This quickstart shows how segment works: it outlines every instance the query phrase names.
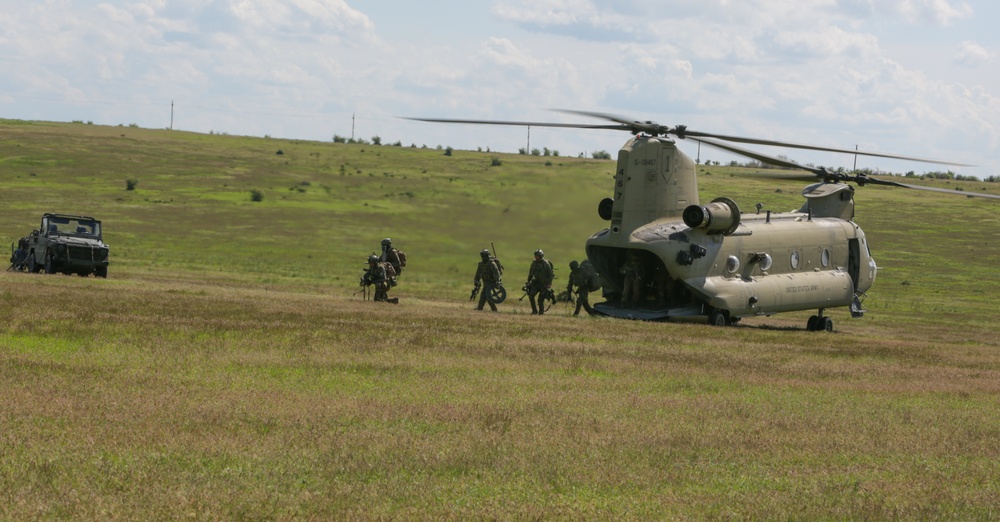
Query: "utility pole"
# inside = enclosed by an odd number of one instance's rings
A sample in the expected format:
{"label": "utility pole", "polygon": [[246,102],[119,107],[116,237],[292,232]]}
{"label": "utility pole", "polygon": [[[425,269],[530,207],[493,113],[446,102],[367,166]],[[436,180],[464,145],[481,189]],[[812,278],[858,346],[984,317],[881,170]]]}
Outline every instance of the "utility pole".
{"label": "utility pole", "polygon": [[530,126],[531,125],[527,126],[527,137],[526,152],[525,150],[526,155],[530,155]]}
{"label": "utility pole", "polygon": [[170,130],[174,129],[173,128],[174,112],[174,102],[172,99],[171,101],[170,123]]}
{"label": "utility pole", "polygon": [[356,114],[352,113],[352,130],[351,139],[352,143],[354,141],[355,131],[355,115]]}
{"label": "utility pole", "polygon": [[[852,170],[856,171],[858,169],[856,168],[857,162],[857,154],[855,154],[854,157],[854,165]],[[856,145],[856,152],[858,149],[858,145]]]}

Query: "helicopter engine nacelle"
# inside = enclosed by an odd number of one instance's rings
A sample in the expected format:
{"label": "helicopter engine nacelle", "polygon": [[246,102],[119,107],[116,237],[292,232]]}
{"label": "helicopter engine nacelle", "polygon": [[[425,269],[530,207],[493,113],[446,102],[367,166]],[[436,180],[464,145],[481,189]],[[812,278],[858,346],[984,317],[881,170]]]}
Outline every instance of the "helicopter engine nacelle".
{"label": "helicopter engine nacelle", "polygon": [[721,197],[716,199],[707,205],[690,205],[683,211],[683,219],[686,225],[692,228],[704,228],[708,234],[714,234],[721,233],[725,235],[731,235],[740,225],[740,211],[736,203],[729,198]]}

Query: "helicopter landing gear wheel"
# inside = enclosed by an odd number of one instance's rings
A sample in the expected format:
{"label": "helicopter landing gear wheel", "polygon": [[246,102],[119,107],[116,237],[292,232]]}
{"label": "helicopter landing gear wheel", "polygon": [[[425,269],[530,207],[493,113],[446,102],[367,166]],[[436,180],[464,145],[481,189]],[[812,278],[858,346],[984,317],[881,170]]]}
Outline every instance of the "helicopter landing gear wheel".
{"label": "helicopter landing gear wheel", "polygon": [[807,331],[818,331],[819,329],[817,325],[820,319],[818,316],[814,315],[808,319],[807,324]]}
{"label": "helicopter landing gear wheel", "polygon": [[721,310],[713,310],[708,317],[708,324],[715,326],[726,326],[731,324],[727,316],[728,315],[725,311]]}
{"label": "helicopter landing gear wheel", "polygon": [[809,318],[807,322],[807,331],[822,331],[833,332],[833,323],[832,318],[822,315],[822,310],[819,315],[814,315]]}

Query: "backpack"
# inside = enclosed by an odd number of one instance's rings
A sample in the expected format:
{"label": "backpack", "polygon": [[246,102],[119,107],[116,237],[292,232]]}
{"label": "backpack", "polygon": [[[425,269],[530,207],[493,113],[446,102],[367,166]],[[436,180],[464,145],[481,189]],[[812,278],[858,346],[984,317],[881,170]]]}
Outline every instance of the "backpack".
{"label": "backpack", "polygon": [[386,274],[387,279],[393,280],[397,277],[397,272],[394,266],[389,262],[382,262],[381,265],[385,268]]}
{"label": "backpack", "polygon": [[406,267],[407,262],[407,258],[405,253],[403,251],[396,249],[394,249],[396,252],[398,256],[400,265],[400,268]]}
{"label": "backpack", "polygon": [[580,268],[583,272],[586,278],[587,285],[590,292],[595,292],[601,289],[602,285],[599,273],[590,261],[588,258],[580,264]]}
{"label": "backpack", "polygon": [[497,257],[491,257],[490,259],[495,263],[501,276],[503,275],[504,269],[503,265]]}

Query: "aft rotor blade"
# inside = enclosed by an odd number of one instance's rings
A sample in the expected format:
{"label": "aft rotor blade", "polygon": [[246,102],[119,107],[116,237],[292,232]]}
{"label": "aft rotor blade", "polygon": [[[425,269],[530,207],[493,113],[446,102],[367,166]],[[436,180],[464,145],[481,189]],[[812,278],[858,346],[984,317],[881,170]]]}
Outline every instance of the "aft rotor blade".
{"label": "aft rotor blade", "polygon": [[[860,179],[864,179],[863,184],[869,184],[892,186],[919,190],[939,192],[952,194],[963,195],[969,197],[980,197],[996,199],[1000,199],[1000,195],[965,191],[924,186],[909,184],[888,180],[866,176]],[[858,184],[862,184],[860,180]]]}
{"label": "aft rotor blade", "polygon": [[539,122],[516,121],[494,120],[449,119],[437,118],[425,118],[403,117],[405,119],[416,121],[444,123],[476,124],[489,125],[498,125],[521,126],[544,127],[570,128],[591,129],[621,130],[630,131],[629,127],[621,125],[599,125],[583,124],[561,123]]}
{"label": "aft rotor blade", "polygon": [[703,143],[769,164],[776,166],[804,170],[810,172],[819,177],[825,177],[828,175],[827,171],[818,168],[805,166],[790,160],[771,156],[747,149],[742,148],[705,137],[691,139]]}
{"label": "aft rotor blade", "polygon": [[807,144],[750,138],[715,134],[683,129],[678,129],[677,135],[682,138],[687,137],[705,137],[740,143],[745,143],[770,146],[779,146],[800,149],[842,153],[922,162],[956,166],[970,167],[975,165],[942,160],[883,153],[861,151],[861,150],[819,146]]}

